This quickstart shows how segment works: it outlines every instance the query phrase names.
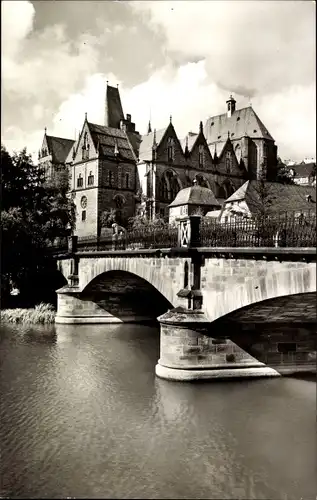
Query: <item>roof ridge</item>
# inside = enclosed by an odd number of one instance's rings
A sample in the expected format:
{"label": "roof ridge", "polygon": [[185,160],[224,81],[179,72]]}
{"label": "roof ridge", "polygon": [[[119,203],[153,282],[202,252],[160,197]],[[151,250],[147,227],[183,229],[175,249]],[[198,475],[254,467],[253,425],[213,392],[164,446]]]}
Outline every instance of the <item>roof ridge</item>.
{"label": "roof ridge", "polygon": [[[244,108],[235,109],[235,110],[231,116],[235,115],[236,113],[244,110],[249,108],[253,110],[252,106],[248,105],[250,106],[242,107]],[[227,114],[225,111],[224,113],[222,113],[208,117],[206,121],[210,120],[210,119],[219,117],[224,115],[228,115]]]}

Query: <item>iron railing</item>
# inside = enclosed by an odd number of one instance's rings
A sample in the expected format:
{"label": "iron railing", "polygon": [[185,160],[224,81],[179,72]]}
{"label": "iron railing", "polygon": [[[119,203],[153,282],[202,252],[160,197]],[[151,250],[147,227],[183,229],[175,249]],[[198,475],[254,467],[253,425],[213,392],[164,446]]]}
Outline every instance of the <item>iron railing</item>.
{"label": "iron railing", "polygon": [[[125,250],[148,249],[175,248],[181,246],[220,247],[228,248],[238,247],[316,247],[316,214],[311,213],[302,217],[286,214],[268,217],[261,217],[250,219],[240,219],[236,218],[228,222],[221,223],[208,217],[201,217],[198,233],[193,241],[193,236],[189,232],[186,241],[182,238],[181,227],[175,227],[167,226],[159,229],[147,228],[137,229],[116,235],[109,234],[98,238],[94,237],[78,237],[77,244],[77,251]],[[61,253],[69,251],[67,238],[60,238],[48,245],[54,253]]]}
{"label": "iron railing", "polygon": [[200,226],[200,246],[205,247],[316,247],[316,215],[312,214],[304,218],[296,217],[270,217],[266,218],[260,217],[250,220],[241,220],[237,219],[224,223],[220,223],[206,218],[202,218]]}

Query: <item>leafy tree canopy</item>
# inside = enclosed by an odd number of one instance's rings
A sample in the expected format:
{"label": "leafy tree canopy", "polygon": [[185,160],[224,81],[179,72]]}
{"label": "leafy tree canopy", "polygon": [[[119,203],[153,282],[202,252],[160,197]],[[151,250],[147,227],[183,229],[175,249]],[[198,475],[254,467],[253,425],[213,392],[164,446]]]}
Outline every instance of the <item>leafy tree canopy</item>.
{"label": "leafy tree canopy", "polygon": [[35,165],[25,148],[19,153],[9,154],[3,145],[1,147],[1,185],[2,189],[1,206],[1,235],[2,241],[1,264],[1,277],[2,299],[10,292],[10,287],[16,287],[21,290],[30,284],[31,277],[52,264],[47,247],[48,242],[52,242],[58,237],[66,237],[75,226],[75,207],[71,199],[67,196],[68,186],[68,171],[62,171],[50,182],[45,181],[43,171]]}

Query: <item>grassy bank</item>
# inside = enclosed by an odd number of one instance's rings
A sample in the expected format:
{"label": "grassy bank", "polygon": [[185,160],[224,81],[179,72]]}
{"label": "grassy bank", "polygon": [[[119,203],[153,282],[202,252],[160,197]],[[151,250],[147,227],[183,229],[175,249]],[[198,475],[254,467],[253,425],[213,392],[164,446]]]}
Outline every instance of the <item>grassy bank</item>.
{"label": "grassy bank", "polygon": [[26,309],[22,308],[8,309],[1,311],[1,321],[9,323],[30,324],[49,324],[54,323],[55,319],[56,312],[51,304],[46,304],[42,303],[35,306],[35,308],[30,308]]}

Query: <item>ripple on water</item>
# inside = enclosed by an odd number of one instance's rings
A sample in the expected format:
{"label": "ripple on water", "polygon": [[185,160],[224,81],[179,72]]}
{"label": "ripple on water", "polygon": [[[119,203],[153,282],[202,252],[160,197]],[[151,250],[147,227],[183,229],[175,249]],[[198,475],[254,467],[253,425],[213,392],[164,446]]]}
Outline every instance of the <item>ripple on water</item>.
{"label": "ripple on water", "polygon": [[157,328],[126,325],[106,325],[85,326],[57,325],[57,329],[45,328],[41,338],[41,328],[1,328],[1,376],[0,435],[2,447],[1,496],[48,498],[82,497],[107,498],[216,498],[288,499],[311,498],[315,495],[315,447],[311,436],[315,431],[315,384],[304,380],[284,379],[201,384],[169,382],[155,378],[154,370],[159,354],[159,337]]}

